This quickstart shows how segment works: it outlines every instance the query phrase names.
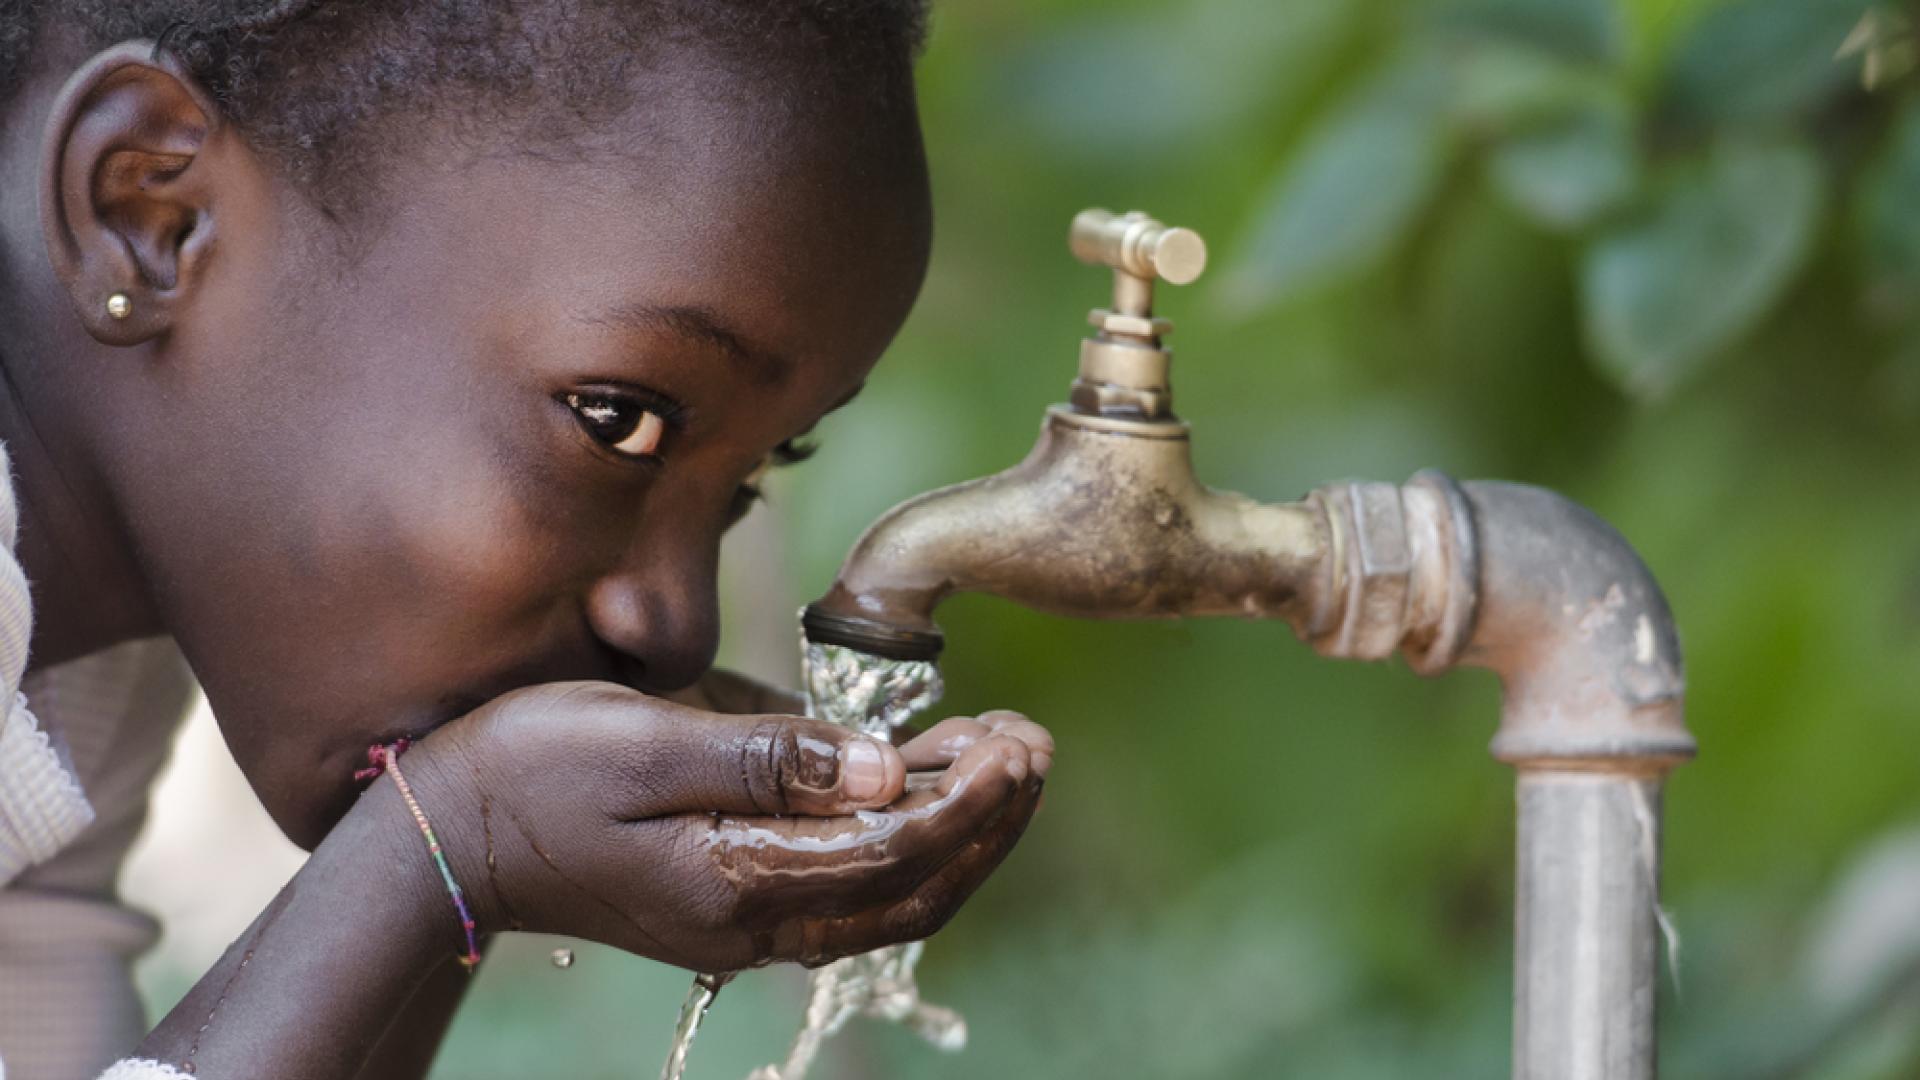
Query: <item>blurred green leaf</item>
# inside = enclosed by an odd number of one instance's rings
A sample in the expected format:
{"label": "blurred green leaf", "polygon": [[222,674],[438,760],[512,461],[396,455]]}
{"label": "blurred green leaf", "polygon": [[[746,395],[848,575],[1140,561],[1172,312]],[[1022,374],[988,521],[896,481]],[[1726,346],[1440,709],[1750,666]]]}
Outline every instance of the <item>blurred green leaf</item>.
{"label": "blurred green leaf", "polygon": [[1547,52],[1523,46],[1480,43],[1449,53],[1451,120],[1469,131],[1497,136],[1522,127],[1561,117],[1571,112],[1620,97],[1612,74],[1604,69],[1573,63]]}
{"label": "blurred green leaf", "polygon": [[1717,145],[1704,167],[1679,178],[1663,191],[1647,215],[1599,238],[1587,252],[1582,269],[1582,291],[1588,336],[1603,368],[1624,387],[1640,396],[1657,397],[1691,374],[1703,361],[1757,324],[1806,260],[1820,212],[1824,177],[1819,159],[1805,144],[1732,141]]}
{"label": "blurred green leaf", "polygon": [[1869,4],[1868,0],[1739,0],[1706,13],[1684,36],[1672,54],[1667,81],[1668,102],[1680,118],[1693,123],[1773,122],[1806,112],[1857,79],[1858,65],[1837,61],[1836,53]]}
{"label": "blurred green leaf", "polygon": [[1514,207],[1542,226],[1563,230],[1581,228],[1622,203],[1638,185],[1640,169],[1631,118],[1623,104],[1615,107],[1592,107],[1510,137],[1492,149],[1487,166],[1494,186]]}
{"label": "blurred green leaf", "polygon": [[1275,8],[1268,0],[1193,0],[1126,14],[1104,12],[1015,50],[1004,67],[1002,89],[1014,98],[1011,114],[1057,147],[1095,158],[1127,161],[1136,168],[1171,145],[1188,145],[1234,132],[1275,99],[1310,88],[1356,28],[1368,5],[1354,0],[1297,0]]}
{"label": "blurred green leaf", "polygon": [[1920,101],[1910,100],[1903,105],[1892,126],[1883,155],[1862,176],[1855,192],[1853,222],[1865,268],[1871,304],[1882,316],[1901,320],[1912,312],[1913,297],[1920,288]]}
{"label": "blurred green leaf", "polygon": [[1609,60],[1618,56],[1624,36],[1621,15],[1613,0],[1452,0],[1438,5],[1432,13],[1434,24],[1443,29],[1522,43],[1552,51],[1566,57],[1591,61]]}
{"label": "blurred green leaf", "polygon": [[1447,88],[1444,68],[1431,56],[1406,55],[1389,62],[1319,124],[1281,174],[1259,212],[1239,264],[1229,273],[1229,302],[1244,307],[1273,302],[1365,269],[1389,253],[1404,235],[1437,186],[1450,146],[1442,122]]}

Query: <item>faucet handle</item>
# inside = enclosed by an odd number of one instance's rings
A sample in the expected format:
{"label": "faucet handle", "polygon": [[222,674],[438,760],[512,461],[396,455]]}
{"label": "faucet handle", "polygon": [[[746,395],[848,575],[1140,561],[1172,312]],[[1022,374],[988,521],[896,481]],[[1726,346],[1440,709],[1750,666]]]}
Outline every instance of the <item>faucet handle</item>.
{"label": "faucet handle", "polygon": [[1087,209],[1075,216],[1069,232],[1069,249],[1083,262],[1113,269],[1113,305],[1092,311],[1088,317],[1098,333],[1082,340],[1079,371],[1070,391],[1070,406],[1079,415],[1148,423],[1173,423],[1168,352],[1162,340],[1172,329],[1171,322],[1153,315],[1153,290],[1156,279],[1179,285],[1193,283],[1205,269],[1207,254],[1204,240],[1191,229],[1170,227],[1137,210],[1118,215],[1102,209]]}
{"label": "faucet handle", "polygon": [[1176,285],[1185,285],[1197,280],[1206,267],[1207,251],[1203,239],[1191,229],[1167,226],[1138,210],[1118,215],[1103,209],[1086,209],[1074,217],[1069,236],[1070,251],[1080,260],[1091,265],[1105,265],[1123,273],[1150,281],[1156,277]]}

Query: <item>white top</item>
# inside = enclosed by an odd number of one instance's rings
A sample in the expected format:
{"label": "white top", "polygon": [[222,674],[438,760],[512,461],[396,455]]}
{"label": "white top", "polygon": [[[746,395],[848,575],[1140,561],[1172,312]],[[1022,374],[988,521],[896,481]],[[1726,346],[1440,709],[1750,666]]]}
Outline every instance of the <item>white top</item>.
{"label": "white top", "polygon": [[[51,1080],[93,1075],[136,1045],[148,1026],[131,978],[131,962],[158,938],[154,920],[121,904],[114,888],[118,870],[145,817],[147,796],[191,695],[192,681],[176,649],[165,639],[130,643],[25,677],[32,623],[30,592],[14,550],[19,520],[5,449],[0,446],[0,700],[8,704],[0,720],[0,1079]],[[155,1062],[123,1061],[108,1068],[101,1080],[186,1080],[184,1074]]]}
{"label": "white top", "polygon": [[0,699],[7,703],[7,713],[0,721],[0,889],[14,880],[27,866],[42,863],[73,841],[96,816],[62,751],[40,727],[20,690],[27,663],[32,624],[31,598],[24,572],[14,554],[18,528],[18,513],[11,482],[10,462],[0,447],[0,538]]}

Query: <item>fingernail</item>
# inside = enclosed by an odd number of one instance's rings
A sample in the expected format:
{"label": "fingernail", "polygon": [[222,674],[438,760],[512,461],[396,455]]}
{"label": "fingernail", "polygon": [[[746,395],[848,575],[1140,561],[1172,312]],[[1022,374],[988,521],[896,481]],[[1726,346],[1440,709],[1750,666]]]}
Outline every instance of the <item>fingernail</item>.
{"label": "fingernail", "polygon": [[849,740],[841,747],[842,769],[842,792],[849,799],[864,801],[879,796],[886,783],[888,770],[885,756],[880,746],[872,740],[864,737]]}

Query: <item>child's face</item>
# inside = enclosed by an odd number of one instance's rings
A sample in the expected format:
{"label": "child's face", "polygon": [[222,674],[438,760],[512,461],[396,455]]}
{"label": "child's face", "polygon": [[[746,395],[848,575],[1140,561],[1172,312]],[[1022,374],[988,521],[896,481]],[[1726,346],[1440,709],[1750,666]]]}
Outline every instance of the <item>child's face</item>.
{"label": "child's face", "polygon": [[312,846],[352,800],[349,778],[370,743],[425,732],[515,685],[597,677],[656,691],[684,686],[708,668],[717,646],[716,576],[719,539],[744,508],[742,487],[776,448],[852,397],[906,315],[923,275],[929,239],[928,196],[916,129],[901,119],[883,139],[890,162],[851,152],[833,120],[804,135],[712,107],[654,102],[640,150],[552,158],[431,155],[398,166],[352,261],[340,260],[271,184],[216,216],[218,254],[168,346],[180,363],[155,365],[152,412],[117,459],[131,533],[165,619],[195,664],[238,761],[281,828]]}

